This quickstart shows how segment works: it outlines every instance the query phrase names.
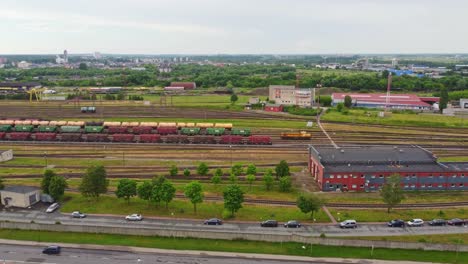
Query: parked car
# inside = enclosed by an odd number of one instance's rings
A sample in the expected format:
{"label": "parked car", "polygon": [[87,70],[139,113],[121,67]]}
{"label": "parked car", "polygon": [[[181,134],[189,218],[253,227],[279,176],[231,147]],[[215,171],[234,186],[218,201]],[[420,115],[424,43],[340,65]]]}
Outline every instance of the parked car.
{"label": "parked car", "polygon": [[42,253],[45,254],[60,254],[61,250],[61,247],[59,246],[48,246],[42,250]]}
{"label": "parked car", "polygon": [[445,226],[447,223],[447,221],[443,219],[434,219],[430,221],[427,223],[431,226]]}
{"label": "parked car", "polygon": [[46,213],[51,213],[53,212],[60,207],[59,203],[53,203],[53,204],[49,206],[46,210]]}
{"label": "parked car", "polygon": [[291,220],[286,223],[284,225],[285,228],[300,228],[301,226],[301,225],[298,221],[292,220]]}
{"label": "parked car", "polygon": [[73,218],[85,218],[86,216],[86,214],[82,213],[79,211],[74,211],[74,213],[73,211],[71,215],[72,217]]}
{"label": "parked car", "polygon": [[400,219],[396,219],[389,221],[387,224],[388,227],[405,227],[405,221],[404,221]]}
{"label": "parked car", "polygon": [[268,220],[261,222],[260,226],[263,227],[276,227],[278,226],[278,222],[275,220]]}
{"label": "parked car", "polygon": [[216,218],[212,218],[212,219],[205,220],[204,223],[206,225],[222,225],[222,220]]}
{"label": "parked car", "polygon": [[357,228],[357,222],[354,220],[346,220],[344,221],[339,224],[340,228]]}
{"label": "parked car", "polygon": [[138,214],[130,214],[132,215],[128,215],[124,218],[127,220],[130,221],[142,221],[143,219],[142,215]]}
{"label": "parked car", "polygon": [[447,222],[449,226],[450,225],[457,226],[461,226],[466,224],[466,221],[458,218],[454,218],[456,219],[452,219]]}
{"label": "parked car", "polygon": [[424,225],[424,221],[421,219],[413,219],[407,222],[408,226],[415,227],[422,226]]}

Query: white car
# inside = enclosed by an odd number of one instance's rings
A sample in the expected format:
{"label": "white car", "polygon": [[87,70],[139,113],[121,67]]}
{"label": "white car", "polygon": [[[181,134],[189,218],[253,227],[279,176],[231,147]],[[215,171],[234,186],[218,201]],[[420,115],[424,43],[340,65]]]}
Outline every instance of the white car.
{"label": "white car", "polygon": [[339,226],[339,227],[343,229],[344,228],[357,228],[357,224],[356,220],[346,220],[342,222],[341,222]]}
{"label": "white car", "polygon": [[126,220],[131,221],[142,221],[143,219],[142,215],[138,214],[131,214],[133,215],[129,215],[125,217]]}
{"label": "white car", "polygon": [[46,213],[51,213],[53,212],[61,206],[57,203],[53,203],[53,204],[49,206],[46,210]]}
{"label": "white car", "polygon": [[421,219],[413,219],[407,222],[408,227],[409,226],[422,226],[424,225],[424,221]]}

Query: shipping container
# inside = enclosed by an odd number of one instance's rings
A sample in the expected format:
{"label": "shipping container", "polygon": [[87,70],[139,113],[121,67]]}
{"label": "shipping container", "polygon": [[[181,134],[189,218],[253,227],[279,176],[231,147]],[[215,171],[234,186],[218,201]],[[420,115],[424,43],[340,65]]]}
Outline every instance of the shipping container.
{"label": "shipping container", "polygon": [[9,133],[9,138],[10,140],[21,141],[25,141],[30,139],[31,135],[31,133],[27,132],[11,132],[13,133]]}
{"label": "shipping container", "polygon": [[256,145],[270,145],[272,144],[271,139],[271,137],[267,136],[250,136],[248,139],[247,143],[249,144]]}
{"label": "shipping container", "polygon": [[81,131],[81,127],[79,126],[61,126],[60,129],[61,133],[80,133]]}
{"label": "shipping container", "polygon": [[158,127],[157,132],[157,133],[162,135],[177,134],[178,130],[177,127],[173,126],[174,127]]}
{"label": "shipping container", "polygon": [[40,141],[55,141],[56,139],[56,133],[35,133],[33,135],[35,139],[35,140]]}
{"label": "shipping container", "polygon": [[206,134],[209,135],[214,135],[216,136],[223,135],[225,131],[225,128],[207,128],[206,130]]}
{"label": "shipping container", "polygon": [[60,134],[60,141],[73,142],[80,142],[82,138],[81,134],[73,133],[65,134]]}
{"label": "shipping container", "polygon": [[200,128],[196,127],[191,128],[183,127],[181,130],[181,134],[186,135],[198,135],[200,132]]}
{"label": "shipping container", "polygon": [[112,136],[112,141],[115,142],[133,142],[135,137],[133,134],[115,134],[113,135]]}
{"label": "shipping container", "polygon": [[108,142],[108,135],[106,134],[86,134],[85,139],[85,141],[90,142]]}
{"label": "shipping container", "polygon": [[85,133],[102,133],[104,128],[103,126],[85,126]]}
{"label": "shipping container", "polygon": [[128,127],[120,126],[109,126],[107,130],[109,134],[123,134],[128,133]]}
{"label": "shipping container", "polygon": [[237,128],[233,128],[231,131],[231,135],[249,136],[251,135],[251,133],[250,129],[243,129]]}
{"label": "shipping container", "polygon": [[216,140],[214,136],[210,136],[198,135],[196,136],[194,136],[192,140],[192,143],[197,144],[216,144]]}
{"label": "shipping container", "polygon": [[162,142],[161,139],[160,135],[154,134],[141,134],[140,136],[139,134],[139,139],[138,141],[142,143],[157,143]]}
{"label": "shipping container", "polygon": [[12,125],[0,125],[0,132],[8,132],[12,131]]}
{"label": "shipping container", "polygon": [[4,132],[0,132],[0,140],[1,140],[5,139],[6,135],[6,133]]}
{"label": "shipping container", "polygon": [[34,128],[34,126],[30,125],[15,125],[15,131],[18,132],[32,132]]}
{"label": "shipping container", "polygon": [[135,134],[151,134],[153,129],[151,128],[153,127],[139,126],[141,127],[137,126],[132,128],[132,132]]}
{"label": "shipping container", "polygon": [[38,129],[39,132],[55,132],[57,131],[57,127],[55,126],[39,126]]}
{"label": "shipping container", "polygon": [[221,138],[219,142],[219,144],[243,144],[243,137],[238,135],[223,135],[225,136],[221,136]]}

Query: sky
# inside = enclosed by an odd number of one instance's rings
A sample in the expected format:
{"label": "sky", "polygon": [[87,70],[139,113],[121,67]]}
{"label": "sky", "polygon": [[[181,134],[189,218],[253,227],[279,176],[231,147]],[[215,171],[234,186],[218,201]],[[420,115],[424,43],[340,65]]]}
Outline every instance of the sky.
{"label": "sky", "polygon": [[55,54],[67,49],[70,54],[99,52],[104,53],[138,54],[324,54],[403,53],[468,53],[468,0],[248,0],[20,0],[0,0],[0,54]]}

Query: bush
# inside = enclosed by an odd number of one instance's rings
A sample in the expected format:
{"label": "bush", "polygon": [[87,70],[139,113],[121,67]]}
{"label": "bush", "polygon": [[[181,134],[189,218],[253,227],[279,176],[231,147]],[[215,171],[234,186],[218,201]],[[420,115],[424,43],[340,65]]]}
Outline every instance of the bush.
{"label": "bush", "polygon": [[294,115],[311,116],[315,116],[321,112],[322,111],[319,107],[318,111],[316,108],[305,108],[297,106],[285,106],[283,111]]}
{"label": "bush", "polygon": [[183,174],[185,177],[189,177],[190,175],[190,170],[188,169],[184,169]]}
{"label": "bush", "polygon": [[222,218],[225,219],[229,219],[233,218],[233,214],[228,210],[223,210],[222,214]]}
{"label": "bush", "polygon": [[279,187],[281,192],[287,192],[291,191],[292,186],[292,182],[290,177],[288,176],[284,176],[286,177],[281,177],[279,181]]}
{"label": "bush", "polygon": [[322,238],[326,238],[326,234],[325,233],[321,233],[319,237]]}
{"label": "bush", "polygon": [[56,221],[55,223],[56,225],[60,225],[62,223],[60,221]]}

